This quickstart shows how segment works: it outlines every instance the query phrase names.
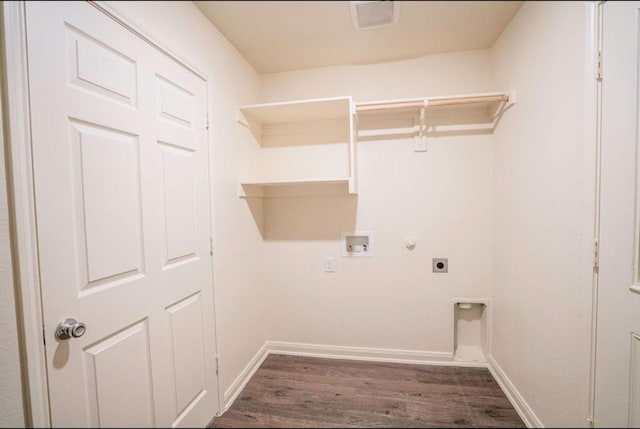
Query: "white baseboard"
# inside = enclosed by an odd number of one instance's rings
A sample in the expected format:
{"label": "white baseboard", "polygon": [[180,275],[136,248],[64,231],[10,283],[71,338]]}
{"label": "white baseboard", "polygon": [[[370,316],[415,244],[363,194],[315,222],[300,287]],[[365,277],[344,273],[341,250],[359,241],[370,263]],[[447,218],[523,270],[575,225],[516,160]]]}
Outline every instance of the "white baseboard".
{"label": "white baseboard", "polygon": [[342,359],[396,363],[421,364],[455,366],[487,367],[488,363],[463,362],[453,360],[453,353],[445,352],[437,352],[414,350],[392,349],[327,345],[286,342],[272,341],[267,341],[269,353],[277,354],[294,355],[325,358]]}
{"label": "white baseboard", "polygon": [[342,359],[396,363],[453,366],[478,367],[489,367],[488,363],[454,361],[453,353],[445,352],[435,352],[415,350],[389,349],[327,345],[272,341],[266,341],[265,343],[246,366],[228,389],[224,392],[224,406],[221,414],[228,410],[252,377],[269,354],[275,354],[305,356],[323,358]]}
{"label": "white baseboard", "polygon": [[530,428],[543,428],[544,426],[527,403],[495,359],[491,355],[488,358],[489,363],[488,368],[523,421]]}
{"label": "white baseboard", "polygon": [[269,354],[268,347],[268,342],[265,343],[254,356],[241,372],[224,394],[224,406],[221,414],[227,411],[252,377]]}

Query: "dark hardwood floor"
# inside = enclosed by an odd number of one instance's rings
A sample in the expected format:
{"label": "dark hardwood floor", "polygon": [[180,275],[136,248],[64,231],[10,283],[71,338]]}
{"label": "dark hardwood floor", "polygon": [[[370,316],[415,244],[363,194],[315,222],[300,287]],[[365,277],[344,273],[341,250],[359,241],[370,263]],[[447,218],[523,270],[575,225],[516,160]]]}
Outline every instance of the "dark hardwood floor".
{"label": "dark hardwood floor", "polygon": [[383,363],[280,355],[269,355],[227,412],[213,420],[211,428],[282,427],[395,427],[404,428],[415,427],[526,427],[488,370],[483,368]]}

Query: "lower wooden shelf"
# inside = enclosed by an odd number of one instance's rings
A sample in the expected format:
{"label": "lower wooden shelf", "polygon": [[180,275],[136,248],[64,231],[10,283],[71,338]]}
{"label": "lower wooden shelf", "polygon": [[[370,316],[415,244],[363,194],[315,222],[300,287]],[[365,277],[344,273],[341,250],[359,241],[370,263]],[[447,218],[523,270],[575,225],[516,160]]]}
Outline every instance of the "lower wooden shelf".
{"label": "lower wooden shelf", "polygon": [[328,192],[333,194],[337,193],[356,194],[355,181],[352,177],[340,177],[338,178],[302,179],[272,180],[245,180],[240,182],[239,189],[239,196],[243,198],[256,197],[263,198],[283,196],[306,195],[322,194]]}

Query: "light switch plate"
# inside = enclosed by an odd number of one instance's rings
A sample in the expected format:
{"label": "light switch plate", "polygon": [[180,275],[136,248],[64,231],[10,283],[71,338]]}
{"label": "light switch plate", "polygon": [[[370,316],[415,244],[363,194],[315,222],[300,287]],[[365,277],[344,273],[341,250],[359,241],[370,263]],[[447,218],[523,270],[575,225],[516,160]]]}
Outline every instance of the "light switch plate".
{"label": "light switch plate", "polygon": [[335,272],[335,257],[329,257],[329,256],[324,258],[324,271],[327,272]]}
{"label": "light switch plate", "polygon": [[427,137],[425,136],[420,137],[415,135],[414,140],[414,151],[417,152],[422,152],[427,151]]}

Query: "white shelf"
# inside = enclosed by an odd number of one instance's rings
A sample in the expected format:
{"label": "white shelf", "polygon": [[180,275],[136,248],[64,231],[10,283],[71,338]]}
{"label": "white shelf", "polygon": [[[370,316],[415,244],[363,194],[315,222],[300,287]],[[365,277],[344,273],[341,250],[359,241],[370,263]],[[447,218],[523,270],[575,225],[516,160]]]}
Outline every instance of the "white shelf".
{"label": "white shelf", "polygon": [[515,91],[505,92],[479,93],[411,99],[367,102],[357,103],[356,108],[359,126],[358,137],[366,138],[375,136],[401,134],[407,136],[417,135],[421,132],[429,136],[434,136],[461,133],[493,133],[503,113],[515,103]]}
{"label": "white shelf", "polygon": [[276,193],[264,191],[271,187],[300,187],[301,193],[315,185],[346,185],[347,193],[357,194],[356,159],[356,134],[362,139],[393,135],[412,137],[420,135],[435,136],[463,133],[492,133],[504,111],[515,102],[515,92],[502,92],[358,103],[354,106],[352,97],[348,96],[247,105],[239,107],[238,121],[251,130],[258,144],[256,156],[251,158],[253,164],[245,166],[244,176],[239,185],[240,197],[255,196],[269,196]]}
{"label": "white shelf", "polygon": [[273,180],[265,181],[261,180],[249,181],[240,181],[239,194],[240,198],[257,197],[297,196],[304,195],[322,195],[328,193],[353,193],[349,190],[353,188],[353,179],[349,177],[340,177],[336,178],[313,178],[282,180]]}
{"label": "white shelf", "polygon": [[319,178],[317,179],[308,179],[272,181],[260,181],[262,180],[254,181],[242,181],[240,185],[259,186],[276,186],[299,185],[326,184],[348,184],[351,179],[349,178]]}
{"label": "white shelf", "polygon": [[315,99],[248,105],[240,107],[240,110],[247,119],[261,125],[270,124],[313,121],[319,120],[336,119],[348,119],[352,110],[352,97],[336,97],[334,98]]}
{"label": "white shelf", "polygon": [[333,186],[338,189],[344,188],[346,193],[356,194],[356,179],[355,174],[356,158],[353,99],[350,96],[248,105],[239,107],[239,122],[251,129],[259,146],[253,164],[246,166],[244,177],[240,180],[239,197],[259,196],[266,197],[278,193],[265,191],[269,188],[296,187],[303,193],[314,185]]}

